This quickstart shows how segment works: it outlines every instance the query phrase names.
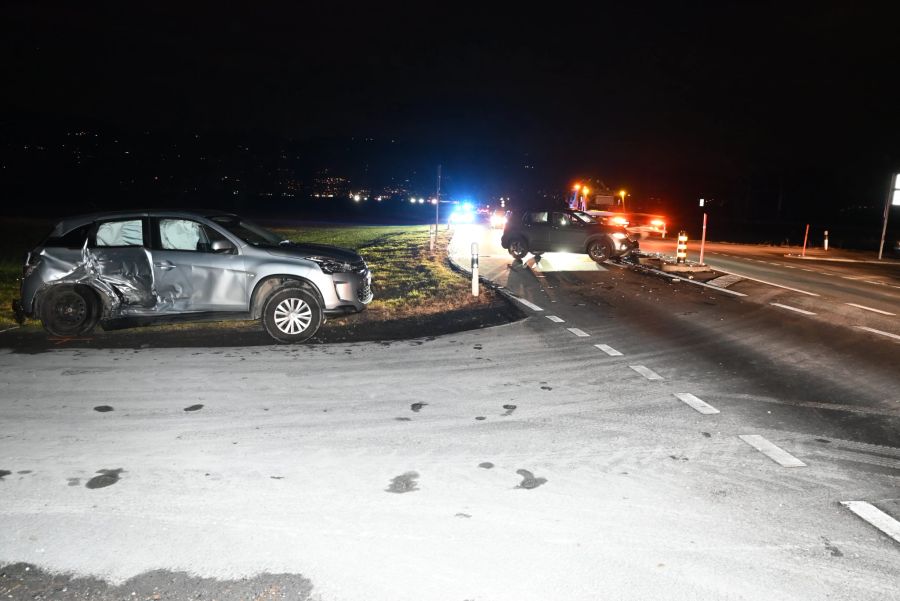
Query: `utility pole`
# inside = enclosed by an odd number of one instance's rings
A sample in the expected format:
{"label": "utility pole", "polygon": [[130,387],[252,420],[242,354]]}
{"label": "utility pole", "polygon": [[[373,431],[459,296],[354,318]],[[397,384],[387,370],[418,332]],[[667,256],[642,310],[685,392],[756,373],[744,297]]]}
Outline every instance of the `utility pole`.
{"label": "utility pole", "polygon": [[437,168],[437,179],[435,205],[436,210],[435,215],[435,236],[436,238],[439,222],[439,210],[440,198],[441,176],[441,165],[439,164]]}
{"label": "utility pole", "polygon": [[439,211],[440,195],[441,173],[441,166],[439,163],[437,173],[437,181],[436,196],[434,200],[435,208],[435,220],[433,236],[430,236],[430,251],[433,255],[435,251],[435,247],[437,246],[437,241],[439,226]]}

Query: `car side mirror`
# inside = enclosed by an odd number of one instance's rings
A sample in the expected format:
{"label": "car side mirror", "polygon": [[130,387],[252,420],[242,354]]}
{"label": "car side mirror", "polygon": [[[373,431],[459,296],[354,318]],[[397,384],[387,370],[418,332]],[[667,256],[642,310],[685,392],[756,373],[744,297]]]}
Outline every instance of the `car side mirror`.
{"label": "car side mirror", "polygon": [[235,248],[234,244],[230,241],[226,240],[217,240],[212,242],[211,248],[214,253],[223,253],[232,252]]}

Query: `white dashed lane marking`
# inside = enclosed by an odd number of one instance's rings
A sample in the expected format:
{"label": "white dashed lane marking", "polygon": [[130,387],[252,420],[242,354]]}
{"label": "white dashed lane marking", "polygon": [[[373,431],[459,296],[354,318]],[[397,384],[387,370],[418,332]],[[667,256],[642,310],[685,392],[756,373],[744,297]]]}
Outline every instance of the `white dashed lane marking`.
{"label": "white dashed lane marking", "polygon": [[623,354],[617,350],[605,344],[595,344],[594,346],[607,354],[611,356],[623,356]]}
{"label": "white dashed lane marking", "polygon": [[567,330],[576,336],[581,337],[589,337],[590,335],[582,330],[578,328],[567,328]]}
{"label": "white dashed lane marking", "polygon": [[694,395],[690,393],[673,393],[675,397],[688,405],[700,413],[707,415],[720,413],[719,411]]}
{"label": "white dashed lane marking", "polygon": [[801,461],[766,439],[759,435],[739,435],[739,438],[783,467],[804,467],[807,465]]}
{"label": "white dashed lane marking", "polygon": [[527,300],[517,297],[513,295],[510,295],[513,299],[531,309],[535,311],[539,312],[543,311],[543,309]]}
{"label": "white dashed lane marking", "polygon": [[649,380],[663,380],[663,377],[646,367],[642,365],[630,365],[629,367],[636,372],[642,375]]}
{"label": "white dashed lane marking", "polygon": [[779,303],[775,303],[771,303],[771,305],[799,313],[806,315],[816,315],[816,313],[790,306]]}
{"label": "white dashed lane marking", "polygon": [[848,501],[840,503],[859,517],[884,533],[900,544],[900,523],[889,515],[885,513],[869,503],[861,501]]}
{"label": "white dashed lane marking", "polygon": [[896,314],[891,312],[885,311],[878,309],[865,306],[854,303],[849,303],[848,301],[847,305],[861,309],[881,314],[891,316],[895,316]]}
{"label": "white dashed lane marking", "polygon": [[900,340],[900,335],[895,334],[864,326],[855,326],[856,328],[877,334],[895,339]]}
{"label": "white dashed lane marking", "polygon": [[545,317],[551,321],[555,323],[563,323],[564,321],[563,319],[557,316],[553,315],[549,315]]}

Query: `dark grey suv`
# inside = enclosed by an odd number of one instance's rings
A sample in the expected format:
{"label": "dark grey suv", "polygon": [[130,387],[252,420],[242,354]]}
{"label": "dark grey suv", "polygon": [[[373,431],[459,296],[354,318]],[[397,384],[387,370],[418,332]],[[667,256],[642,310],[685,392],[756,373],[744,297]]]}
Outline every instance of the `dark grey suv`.
{"label": "dark grey suv", "polygon": [[75,337],[90,332],[98,323],[106,329],[175,321],[222,319],[261,319],[266,332],[279,342],[299,342],[312,337],[328,315],[360,312],[373,298],[370,272],[363,258],[353,251],[332,246],[290,243],[276,234],[232,214],[215,212],[147,211],[83,215],[60,220],[46,240],[26,255],[20,298],[12,304],[18,321],[37,316],[50,334]]}
{"label": "dark grey suv", "polygon": [[625,256],[637,250],[640,243],[631,239],[625,229],[619,226],[602,224],[590,214],[581,211],[568,209],[538,209],[510,214],[501,237],[501,244],[513,257],[520,259],[530,252],[537,256],[545,252],[563,252],[586,253],[590,258],[599,263],[614,258]]}

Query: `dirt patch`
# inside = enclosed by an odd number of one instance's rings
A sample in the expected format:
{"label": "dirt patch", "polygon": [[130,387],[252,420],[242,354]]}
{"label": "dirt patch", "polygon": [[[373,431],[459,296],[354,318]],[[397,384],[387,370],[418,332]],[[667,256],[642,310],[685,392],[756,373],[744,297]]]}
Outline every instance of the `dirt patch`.
{"label": "dirt patch", "polygon": [[48,572],[29,564],[19,563],[0,566],[0,597],[17,601],[83,600],[98,601],[117,601],[125,599],[158,601],[176,599],[217,599],[223,601],[249,600],[272,601],[289,598],[304,601],[312,598],[313,585],[309,580],[297,574],[276,574],[264,573],[254,577],[235,580],[220,580],[193,576],[186,573],[157,570],[143,573],[118,586],[112,585],[101,579],[90,577],[76,577],[69,575]]}

